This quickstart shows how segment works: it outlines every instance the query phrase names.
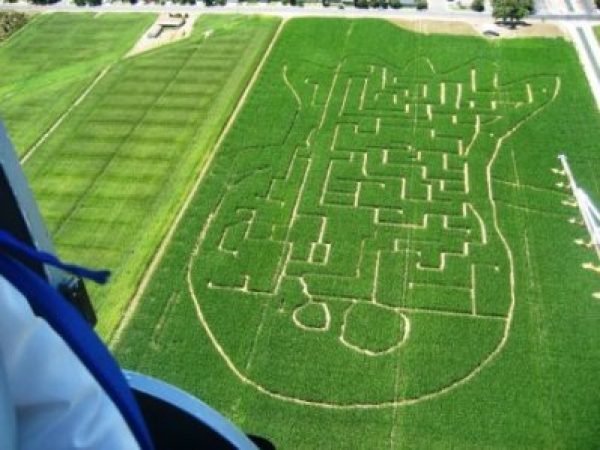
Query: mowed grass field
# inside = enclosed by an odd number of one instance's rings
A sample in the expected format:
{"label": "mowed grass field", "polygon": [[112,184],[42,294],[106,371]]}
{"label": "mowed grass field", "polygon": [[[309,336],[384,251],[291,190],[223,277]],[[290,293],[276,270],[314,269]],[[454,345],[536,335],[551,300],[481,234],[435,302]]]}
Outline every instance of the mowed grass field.
{"label": "mowed grass field", "polygon": [[600,290],[599,274],[581,266],[596,259],[594,252],[573,242],[586,231],[571,221],[579,212],[568,204],[557,155],[565,152],[580,183],[599,198],[598,144],[600,120],[573,47],[562,39],[499,40],[411,33],[381,20],[294,19],[287,23],[242,111],[215,158],[125,333],[114,349],[124,366],[165,379],[201,397],[249,432],[267,437],[279,448],[594,448],[600,438],[596,420],[600,416],[599,347],[600,302],[592,295]]}
{"label": "mowed grass field", "polygon": [[154,14],[107,14],[99,15],[87,14],[46,14],[34,16],[28,25],[0,46],[0,63],[2,70],[0,77],[0,118],[7,127],[19,155],[26,153],[82,93],[105,67],[113,63],[128,51],[155,19]]}
{"label": "mowed grass field", "polygon": [[277,27],[278,21],[269,18],[204,16],[197,21],[192,35],[184,40],[116,63],[88,95],[25,164],[25,171],[59,253],[66,260],[75,260],[87,265],[112,269],[113,276],[109,285],[100,289],[90,287],[99,318],[98,332],[108,338],[121,317],[150,259],[214,144],[248,80]]}

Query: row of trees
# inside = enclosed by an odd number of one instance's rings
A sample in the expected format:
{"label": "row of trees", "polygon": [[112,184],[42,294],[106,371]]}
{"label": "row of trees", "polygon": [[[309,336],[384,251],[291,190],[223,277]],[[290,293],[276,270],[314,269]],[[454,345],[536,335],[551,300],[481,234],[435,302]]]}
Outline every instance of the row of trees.
{"label": "row of trees", "polygon": [[[427,0],[415,0],[415,2],[410,4],[403,3],[402,0],[354,0],[354,6],[358,8],[401,8],[407,6],[415,6],[419,9],[427,9]],[[282,0],[283,5],[302,6],[305,4],[305,0]],[[338,0],[321,0],[323,6],[328,7],[334,5],[344,5]],[[238,0],[239,2],[243,2],[245,0]]]}
{"label": "row of trees", "polygon": [[[194,5],[201,2],[207,6],[224,5],[227,3],[227,0],[168,0],[172,3],[183,5]],[[76,5],[81,6],[97,6],[102,4],[103,0],[73,0]],[[143,0],[146,4],[152,3],[164,5],[166,2],[166,0]],[[137,4],[140,0],[121,0],[124,2],[132,4]],[[39,1],[37,0],[30,0],[33,1]]]}
{"label": "row of trees", "polygon": [[[533,12],[534,9],[533,0],[492,0],[493,12],[493,17],[513,26],[525,17]],[[417,9],[427,9],[427,0],[415,0],[414,4],[408,5],[401,0],[354,0],[354,6],[358,8],[400,8],[404,6],[416,6]],[[74,0],[75,4],[80,6],[89,5],[94,6],[102,4],[102,0]],[[471,8],[477,11],[484,11],[484,0],[473,0]],[[198,0],[204,2],[207,6],[220,5],[225,5],[228,0]],[[293,6],[302,6],[305,0],[283,0],[283,4],[289,4]],[[49,4],[54,3],[59,0],[29,0],[33,3],[38,4]],[[184,4],[196,4],[197,0],[172,0],[173,3]],[[322,0],[323,6],[331,6],[332,0]],[[600,0],[595,0],[596,4],[600,9]],[[154,0],[157,3],[164,3],[164,0]],[[129,0],[130,3],[137,3],[137,0]],[[145,0],[147,2],[153,2],[153,0]],[[241,2],[245,0],[238,0]]]}
{"label": "row of trees", "polygon": [[[386,9],[387,7],[396,9],[409,6],[414,6],[418,9],[427,9],[427,0],[417,0],[413,3],[408,4],[401,1],[403,0],[354,0],[354,6],[357,8],[381,8]],[[325,0],[323,4],[325,5]]]}
{"label": "row of trees", "polygon": [[84,6],[88,5],[93,6],[98,6],[102,4],[102,0],[74,0],[74,3],[78,6]]}

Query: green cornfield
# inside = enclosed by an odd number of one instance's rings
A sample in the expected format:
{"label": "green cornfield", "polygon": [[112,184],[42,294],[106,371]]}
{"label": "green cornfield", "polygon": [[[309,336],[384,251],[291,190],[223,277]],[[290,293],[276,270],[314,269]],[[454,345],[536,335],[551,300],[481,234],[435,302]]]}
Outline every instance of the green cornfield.
{"label": "green cornfield", "polygon": [[286,25],[239,116],[219,149],[115,352],[125,366],[169,380],[201,397],[249,432],[269,438],[278,448],[501,448],[593,447],[598,438],[600,348],[597,344],[600,312],[598,274],[582,266],[596,257],[593,251],[573,242],[587,233],[571,219],[579,215],[563,186],[557,154],[566,153],[577,178],[596,200],[600,199],[599,117],[573,47],[562,39],[523,39],[490,42],[479,38],[425,35],[404,31],[385,21],[369,20],[294,19]]}

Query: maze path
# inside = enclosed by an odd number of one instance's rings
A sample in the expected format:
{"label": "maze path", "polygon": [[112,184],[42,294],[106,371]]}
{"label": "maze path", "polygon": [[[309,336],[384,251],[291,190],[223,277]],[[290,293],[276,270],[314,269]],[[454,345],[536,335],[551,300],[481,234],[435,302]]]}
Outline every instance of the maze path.
{"label": "maze path", "polygon": [[[379,407],[413,403],[437,396],[471,379],[500,352],[508,336],[514,305],[514,270],[511,250],[499,227],[490,174],[505,139],[559,95],[560,79],[541,76],[502,85],[496,72],[484,62],[475,62],[439,75],[429,59],[416,59],[401,69],[383,61],[348,58],[329,70],[315,65],[307,74],[286,64],[280,69],[282,86],[296,106],[296,117],[283,143],[237,150],[227,189],[205,227],[189,267],[188,279],[198,315],[220,354],[242,380],[277,398],[327,407]],[[396,376],[383,377],[379,392],[337,389],[335,394],[315,371],[324,370],[323,357],[305,363],[308,385],[289,386],[289,377],[299,368],[284,353],[320,352],[330,355],[332,362],[324,369],[342,373],[340,378],[380,372],[404,365],[403,391],[399,396]],[[251,323],[223,325],[224,317],[216,318],[223,305],[237,305]],[[256,330],[251,341],[243,331],[236,337],[237,326]],[[433,377],[427,375],[428,367],[444,367]],[[219,337],[212,330],[224,326],[230,330]]]}

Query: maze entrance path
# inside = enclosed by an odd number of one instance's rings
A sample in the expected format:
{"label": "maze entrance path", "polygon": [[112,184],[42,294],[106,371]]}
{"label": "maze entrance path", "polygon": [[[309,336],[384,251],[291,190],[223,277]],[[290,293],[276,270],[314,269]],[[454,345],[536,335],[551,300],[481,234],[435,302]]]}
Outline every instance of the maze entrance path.
{"label": "maze entrance path", "polygon": [[498,222],[491,181],[492,168],[506,138],[557,97],[561,80],[552,76],[539,76],[504,84],[490,61],[476,60],[439,74],[430,60],[420,57],[401,65],[373,57],[352,56],[328,67],[306,61],[278,66],[277,90],[292,111],[290,127],[280,141],[254,143],[249,136],[247,144],[224,150],[233,154],[225,188],[203,229],[188,267],[188,284],[202,324],[219,354],[241,380],[276,398],[333,408],[370,407],[409,404],[429,399],[468,382],[500,353],[509,336],[515,299],[513,256]]}

